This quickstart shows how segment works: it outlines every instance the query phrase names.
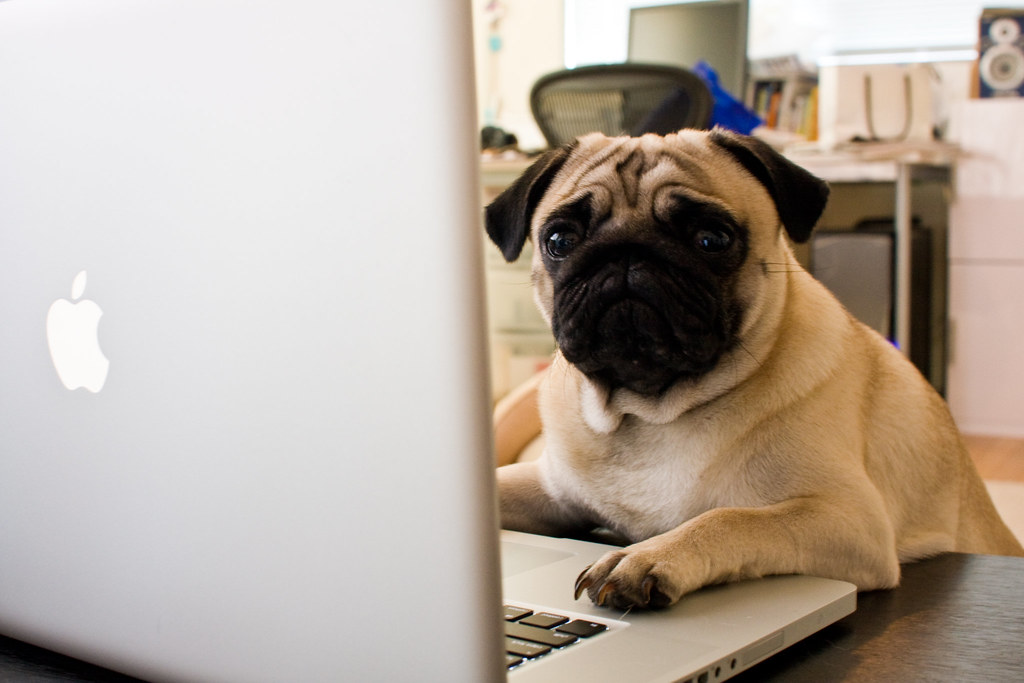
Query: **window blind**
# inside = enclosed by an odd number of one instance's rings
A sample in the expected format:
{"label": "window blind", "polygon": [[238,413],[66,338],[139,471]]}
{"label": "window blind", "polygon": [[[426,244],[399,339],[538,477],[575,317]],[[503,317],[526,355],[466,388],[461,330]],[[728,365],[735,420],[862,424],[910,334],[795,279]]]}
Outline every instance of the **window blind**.
{"label": "window blind", "polygon": [[[828,22],[832,54],[871,51],[890,51],[943,48],[974,48],[978,37],[978,24],[982,9],[987,5],[1009,6],[1000,2],[985,2],[958,0],[819,0]],[[751,7],[759,5],[759,0],[751,0]]]}
{"label": "window blind", "polygon": [[[984,7],[1024,7],[1024,2],[995,0],[749,0],[748,54],[753,58],[795,54],[811,64],[827,56],[872,52],[903,52],[919,50],[959,50],[969,52],[977,43],[979,18]],[[633,7],[667,4],[681,0],[564,0],[566,65],[620,61],[626,58],[629,9]]]}

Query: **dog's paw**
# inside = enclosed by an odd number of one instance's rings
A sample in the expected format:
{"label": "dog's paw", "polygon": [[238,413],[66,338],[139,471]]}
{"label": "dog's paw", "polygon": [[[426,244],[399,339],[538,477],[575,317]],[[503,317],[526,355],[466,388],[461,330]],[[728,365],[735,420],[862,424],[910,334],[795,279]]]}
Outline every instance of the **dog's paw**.
{"label": "dog's paw", "polygon": [[582,572],[576,581],[575,595],[578,600],[585,591],[596,605],[613,607],[624,610],[633,608],[652,609],[666,608],[677,601],[686,590],[674,576],[677,568],[665,563],[658,552],[643,548],[643,543],[617,551],[610,552]]}

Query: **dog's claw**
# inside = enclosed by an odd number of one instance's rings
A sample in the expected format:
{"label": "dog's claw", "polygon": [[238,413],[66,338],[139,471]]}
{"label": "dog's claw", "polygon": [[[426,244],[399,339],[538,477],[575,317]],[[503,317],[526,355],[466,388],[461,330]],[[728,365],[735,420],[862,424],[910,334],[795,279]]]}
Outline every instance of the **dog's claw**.
{"label": "dog's claw", "polygon": [[648,575],[644,580],[641,587],[645,606],[650,605],[652,596],[652,591],[656,588],[657,580],[652,576]]}
{"label": "dog's claw", "polygon": [[600,607],[604,607],[608,599],[616,590],[616,585],[609,581],[603,585],[598,593],[595,604]]}
{"label": "dog's claw", "polygon": [[593,585],[593,581],[587,575],[593,565],[589,565],[582,571],[575,582],[574,593],[574,599],[579,600],[584,591],[585,591]]}
{"label": "dog's claw", "polygon": [[643,580],[642,587],[644,602],[644,607],[652,609],[661,609],[666,607],[671,604],[671,600],[658,587],[658,578],[649,575]]}
{"label": "dog's claw", "polygon": [[597,607],[616,606],[626,608],[662,609],[673,603],[661,589],[659,578],[652,574],[646,575],[638,586],[621,591],[618,582],[606,578],[596,579],[592,573],[593,565],[584,569],[577,578],[574,587],[574,599],[579,600],[585,592],[589,592],[592,601]]}

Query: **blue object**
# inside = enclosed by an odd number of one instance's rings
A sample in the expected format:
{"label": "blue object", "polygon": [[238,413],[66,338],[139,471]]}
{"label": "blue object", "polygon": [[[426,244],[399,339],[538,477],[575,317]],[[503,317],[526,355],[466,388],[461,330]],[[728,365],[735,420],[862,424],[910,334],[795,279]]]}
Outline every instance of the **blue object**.
{"label": "blue object", "polygon": [[765,122],[739,100],[721,86],[717,73],[707,62],[701,60],[694,66],[693,70],[705,83],[711,92],[714,102],[711,123],[748,136],[753,130]]}

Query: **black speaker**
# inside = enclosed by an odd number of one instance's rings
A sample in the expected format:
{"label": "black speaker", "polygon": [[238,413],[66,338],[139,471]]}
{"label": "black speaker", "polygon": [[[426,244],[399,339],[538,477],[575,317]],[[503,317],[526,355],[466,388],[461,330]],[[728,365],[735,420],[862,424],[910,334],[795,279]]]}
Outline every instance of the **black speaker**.
{"label": "black speaker", "polygon": [[979,58],[978,64],[979,94],[982,97],[1018,97],[1024,95],[1024,9],[984,9],[980,23]]}

